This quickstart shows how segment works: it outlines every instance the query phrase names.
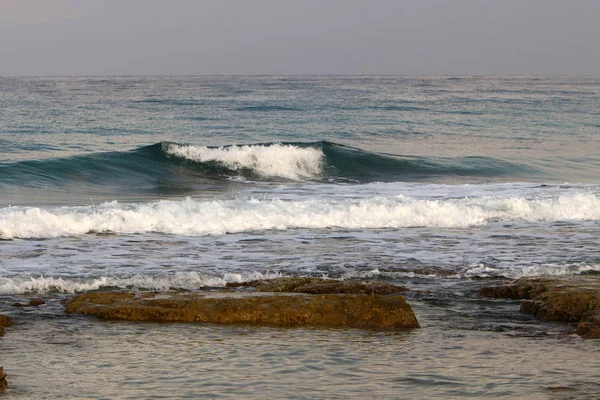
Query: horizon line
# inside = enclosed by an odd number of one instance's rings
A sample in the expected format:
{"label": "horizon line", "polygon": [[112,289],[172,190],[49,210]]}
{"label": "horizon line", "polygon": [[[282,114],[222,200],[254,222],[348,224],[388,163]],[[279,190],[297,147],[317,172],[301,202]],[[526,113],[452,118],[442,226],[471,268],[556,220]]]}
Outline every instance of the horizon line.
{"label": "horizon line", "polygon": [[505,77],[516,78],[539,77],[600,77],[600,74],[502,74],[377,74],[364,73],[350,74],[339,73],[335,74],[330,73],[318,74],[309,73],[305,74],[301,73],[261,73],[259,74],[108,74],[104,75],[82,74],[60,75],[62,74],[38,75],[0,75],[0,78],[69,78],[104,77],[281,77],[290,77],[294,76],[301,77]]}

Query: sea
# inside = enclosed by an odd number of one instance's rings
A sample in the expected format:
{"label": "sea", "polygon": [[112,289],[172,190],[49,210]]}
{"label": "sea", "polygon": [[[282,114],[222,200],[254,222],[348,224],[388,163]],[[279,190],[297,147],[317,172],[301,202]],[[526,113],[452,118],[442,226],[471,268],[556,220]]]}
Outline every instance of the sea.
{"label": "sea", "polygon": [[[166,398],[331,399],[353,398],[410,399],[454,398],[559,399],[600,398],[600,342],[577,337],[563,324],[538,321],[519,311],[519,301],[486,299],[477,294],[480,287],[526,276],[600,274],[600,77],[364,76],[127,76],[123,77],[0,77],[0,312],[16,321],[0,339],[0,364],[8,374],[9,390],[0,396],[7,399],[162,399]],[[64,314],[61,302],[73,294],[101,290],[214,290],[227,284],[289,276],[308,276],[379,281],[408,287],[407,300],[416,313],[422,329],[390,332],[333,329],[114,322]],[[36,296],[47,302],[36,309],[10,306]]]}

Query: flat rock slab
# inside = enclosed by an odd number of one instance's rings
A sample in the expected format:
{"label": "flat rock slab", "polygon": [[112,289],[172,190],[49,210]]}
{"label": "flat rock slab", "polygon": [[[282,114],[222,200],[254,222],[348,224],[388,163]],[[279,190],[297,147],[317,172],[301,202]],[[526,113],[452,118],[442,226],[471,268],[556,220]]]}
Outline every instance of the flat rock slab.
{"label": "flat rock slab", "polygon": [[579,275],[577,276],[547,277],[523,278],[506,285],[492,286],[481,289],[481,294],[488,297],[499,298],[522,299],[521,312],[533,314],[538,320],[547,321],[556,321],[576,324],[576,333],[587,338],[600,338],[600,275]]}
{"label": "flat rock slab", "polygon": [[223,324],[251,324],[296,327],[303,326],[320,327],[357,328],[375,330],[418,328],[419,324],[412,310],[402,295],[365,295],[333,294],[315,295],[291,293],[268,293],[221,291],[206,293],[182,293],[178,292],[156,293],[137,293],[104,292],[88,293],[75,296],[66,303],[65,308],[67,313],[85,314],[111,320],[172,322],[203,322]]}

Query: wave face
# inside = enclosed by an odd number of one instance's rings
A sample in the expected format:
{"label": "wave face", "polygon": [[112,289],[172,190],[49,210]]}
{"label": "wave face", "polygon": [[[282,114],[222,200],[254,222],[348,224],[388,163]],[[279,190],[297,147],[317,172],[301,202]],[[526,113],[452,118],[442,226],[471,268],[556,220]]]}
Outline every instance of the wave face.
{"label": "wave face", "polygon": [[468,157],[450,158],[428,157],[409,157],[379,154],[324,141],[308,143],[274,143],[213,147],[162,142],[125,152],[109,152],[55,159],[0,164],[0,185],[16,185],[26,187],[64,186],[73,185],[101,186],[103,191],[116,187],[160,193],[197,188],[200,183],[212,182],[235,178],[253,181],[333,181],[362,183],[377,181],[387,182],[398,181],[434,181],[450,177],[463,177],[470,179],[534,176],[537,172],[527,167],[488,157]]}
{"label": "wave face", "polygon": [[97,207],[71,207],[49,208],[27,207],[8,207],[0,209],[1,238],[48,238],[104,232],[119,233],[159,233],[197,236],[270,230],[303,229],[368,229],[424,227],[461,228],[479,226],[498,221],[549,222],[569,220],[584,221],[600,221],[600,199],[596,194],[578,193],[543,199],[513,198],[490,198],[434,200],[415,199],[402,196],[388,197],[374,197],[358,200],[334,200],[320,199],[296,201],[246,199],[230,200],[196,201],[189,198],[183,201],[164,201],[140,204],[120,204],[115,201],[102,204]]}

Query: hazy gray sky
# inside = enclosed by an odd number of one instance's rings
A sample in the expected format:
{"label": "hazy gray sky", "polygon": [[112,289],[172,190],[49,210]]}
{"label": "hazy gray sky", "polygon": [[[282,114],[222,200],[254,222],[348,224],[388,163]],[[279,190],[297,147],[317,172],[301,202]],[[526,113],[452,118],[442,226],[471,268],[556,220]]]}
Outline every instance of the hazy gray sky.
{"label": "hazy gray sky", "polygon": [[0,0],[0,76],[44,75],[281,74],[521,74],[600,74],[600,0],[294,0],[94,0]]}

